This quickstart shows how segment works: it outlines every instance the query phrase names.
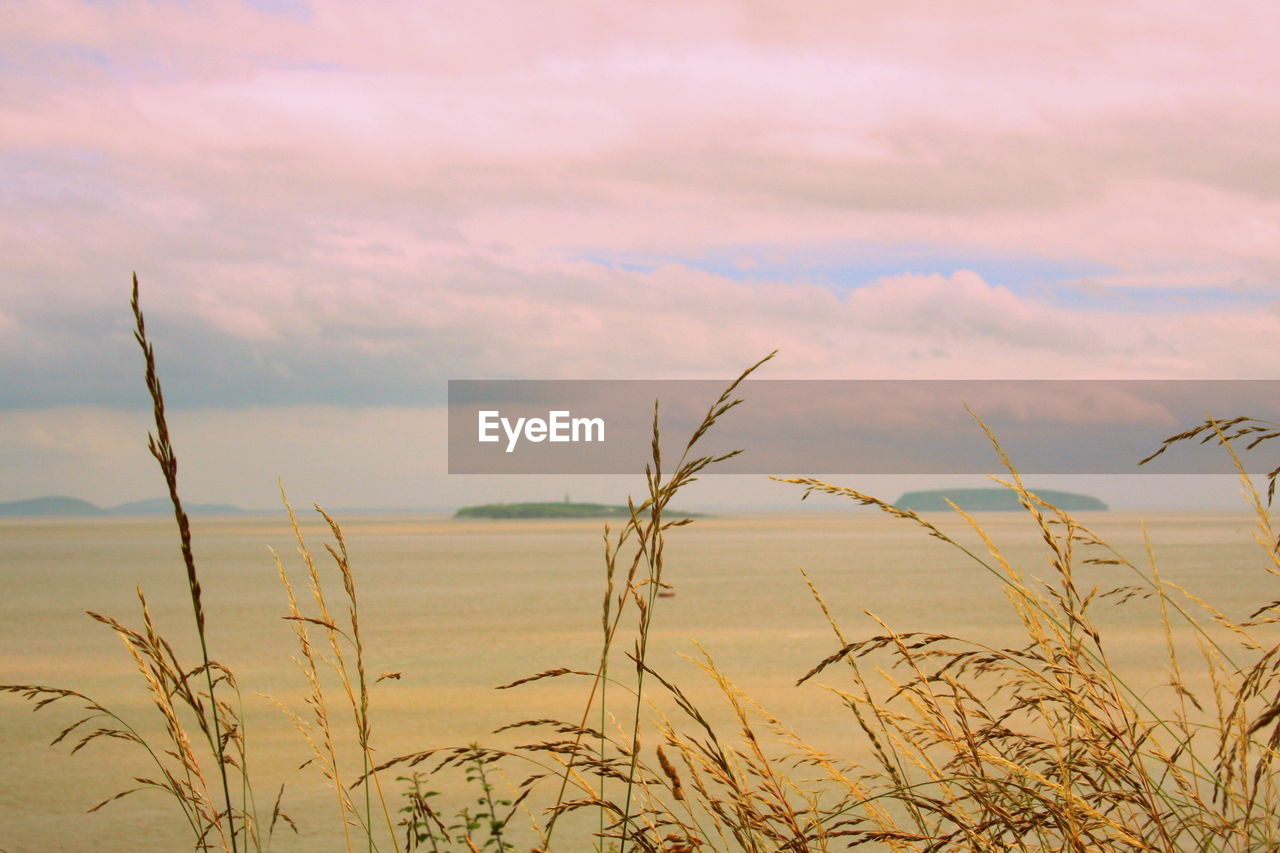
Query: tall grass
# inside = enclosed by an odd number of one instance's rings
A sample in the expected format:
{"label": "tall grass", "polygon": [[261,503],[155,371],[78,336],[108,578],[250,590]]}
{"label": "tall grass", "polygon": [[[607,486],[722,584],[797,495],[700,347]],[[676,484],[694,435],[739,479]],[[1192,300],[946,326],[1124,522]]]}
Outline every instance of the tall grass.
{"label": "tall grass", "polygon": [[[193,850],[270,850],[278,826],[297,827],[282,807],[284,785],[279,787],[265,828],[259,818],[238,684],[231,668],[210,657],[201,582],[194,554],[191,527],[177,488],[178,465],[170,435],[154,349],[147,335],[135,274],[131,304],[135,323],[135,337],[143,353],[145,381],[152,401],[155,431],[148,435],[148,449],[158,463],[170,497],[191,604],[200,659],[194,667],[182,663],[173,646],[156,628],[142,590],[138,590],[143,628],[133,629],[112,617],[91,612],[87,615],[113,630],[129,651],[163,726],[158,737],[141,721],[130,720],[80,691],[37,685],[0,684],[0,692],[20,694],[39,710],[56,703],[78,702],[84,714],[54,737],[53,745],[74,739],[73,754],[98,740],[126,741],[144,752],[155,772],[93,807],[91,812],[139,791],[158,790],[170,796],[191,834]],[[315,611],[305,614],[281,559],[274,555],[299,649],[298,659],[308,692],[309,718],[281,705],[312,749],[320,772],[336,792],[341,830],[347,851],[357,847],[350,827],[356,826],[368,851],[397,848],[395,829],[379,778],[373,776],[364,788],[363,809],[354,804],[342,777],[338,728],[331,718],[325,681],[336,681],[343,702],[351,711],[355,752],[362,766],[355,776],[363,780],[372,764],[369,684],[360,629],[355,581],[342,531],[336,521],[316,507],[332,533],[334,543],[324,545],[338,571],[347,605],[345,624],[329,610],[321,574],[304,539],[296,515],[281,491],[305,570]],[[318,629],[332,656],[318,654],[310,632]],[[375,841],[381,823],[388,841],[380,848]],[[388,672],[378,679],[398,676]]]}
{"label": "tall grass", "polygon": [[[503,730],[529,732],[534,741],[501,751],[477,745],[432,748],[375,762],[371,680],[353,569],[341,525],[318,509],[333,540],[325,546],[342,590],[336,608],[291,506],[285,499],[309,594],[299,594],[282,558],[275,558],[306,694],[304,711],[284,707],[313,754],[313,767],[332,790],[335,846],[345,849],[583,851],[806,853],[862,847],[896,851],[1258,851],[1280,849],[1280,798],[1275,771],[1280,735],[1280,600],[1261,602],[1250,614],[1228,614],[1161,575],[1150,547],[1136,560],[1118,553],[1084,523],[1032,493],[989,430],[990,443],[1006,474],[995,480],[1016,495],[1046,557],[1043,571],[1013,559],[975,517],[952,505],[967,534],[857,490],[806,477],[781,480],[812,496],[872,507],[955,549],[1005,594],[1018,641],[1005,645],[954,636],[921,624],[900,629],[869,615],[870,630],[854,635],[806,575],[816,610],[832,629],[832,651],[797,680],[826,682],[833,719],[844,714],[866,744],[859,756],[826,754],[740,689],[704,650],[695,659],[719,700],[707,708],[654,664],[651,645],[675,566],[668,566],[665,537],[691,520],[672,514],[670,505],[687,486],[730,455],[703,452],[703,438],[742,401],[733,396],[757,363],[726,388],[668,467],[657,405],[644,493],[618,527],[604,527],[599,649],[593,668],[557,667],[502,686],[531,690],[549,679],[580,679],[583,703],[557,719],[517,719]],[[184,665],[156,627],[140,591],[141,628],[91,613],[123,639],[164,726],[158,739],[80,692],[34,685],[3,685],[36,705],[78,702],[86,713],[54,738],[78,751],[94,741],[123,740],[146,753],[157,771],[111,799],[150,787],[170,794],[196,849],[269,850],[286,817],[279,788],[269,820],[259,821],[236,681],[230,669],[209,657],[198,576],[152,349],[136,297],[134,312],[157,424],[150,446],[171,493],[201,660]],[[1269,573],[1280,577],[1280,545],[1268,511],[1277,471],[1264,498],[1240,464],[1233,447],[1280,436],[1276,424],[1239,418],[1207,422],[1164,440],[1155,456],[1189,440],[1217,441],[1234,462]],[[1113,664],[1115,642],[1098,618],[1103,608],[1131,608],[1142,599],[1154,604],[1151,631],[1162,639],[1166,669],[1163,695]],[[443,803],[432,789],[440,775],[458,773],[477,795],[469,805]],[[1083,579],[1098,568],[1121,581],[1104,590]],[[383,778],[391,771],[402,782],[399,807]],[[531,824],[522,836],[511,823],[518,813]],[[506,793],[500,778],[520,779]]]}

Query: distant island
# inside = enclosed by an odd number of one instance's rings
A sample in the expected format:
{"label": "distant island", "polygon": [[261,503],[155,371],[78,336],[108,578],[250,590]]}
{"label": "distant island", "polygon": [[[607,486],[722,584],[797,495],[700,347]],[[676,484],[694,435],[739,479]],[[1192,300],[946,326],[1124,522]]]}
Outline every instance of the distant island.
{"label": "distant island", "polygon": [[567,518],[630,518],[630,510],[625,506],[584,503],[554,502],[532,502],[530,503],[505,503],[470,506],[460,508],[453,515],[457,518],[526,519]]}
{"label": "distant island", "polygon": [[[628,506],[587,503],[555,502],[532,502],[526,503],[487,504],[460,508],[454,513],[455,518],[523,519],[604,518],[631,518]],[[681,517],[700,517],[695,513],[674,513]]]}
{"label": "distant island", "polygon": [[[1023,509],[1017,493],[1007,488],[962,488],[919,491],[913,491],[903,494],[894,505],[901,509],[920,512],[949,511],[948,499],[965,511],[1013,511]],[[1028,490],[1050,504],[1067,511],[1087,511],[1108,510],[1107,505],[1103,501],[1088,495],[1044,489],[1029,488]]]}
{"label": "distant island", "polygon": [[[172,514],[173,510],[169,499],[163,498],[131,502],[105,508],[78,498],[63,496],[46,496],[37,498],[0,503],[0,517],[62,517],[159,516]],[[189,515],[217,515],[240,514],[246,511],[238,507],[225,504],[184,504],[184,508]]]}

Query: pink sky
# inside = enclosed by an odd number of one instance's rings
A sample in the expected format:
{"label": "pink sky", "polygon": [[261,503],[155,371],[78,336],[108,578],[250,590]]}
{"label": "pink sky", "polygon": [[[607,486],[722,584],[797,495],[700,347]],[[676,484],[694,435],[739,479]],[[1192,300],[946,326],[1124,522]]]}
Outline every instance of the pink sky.
{"label": "pink sky", "polygon": [[[379,423],[397,423],[378,490],[329,502],[435,504],[416,483],[396,482],[393,456],[423,458],[420,480],[445,489],[438,412],[445,378],[725,377],[777,347],[770,377],[1275,378],[1280,375],[1278,280],[1280,253],[1280,8],[1272,3],[730,3],[369,3],[289,1],[245,3],[30,2],[9,7],[0,39],[0,447],[0,500],[30,497],[41,472],[62,471],[49,487],[109,502],[151,495],[153,475],[133,438],[142,393],[127,325],[127,275],[137,268],[169,383],[195,434],[246,435],[273,423],[296,438],[273,459],[318,490],[341,490],[314,460],[321,447],[363,447]],[[189,468],[202,498],[259,503],[276,468],[249,490],[197,445]]]}

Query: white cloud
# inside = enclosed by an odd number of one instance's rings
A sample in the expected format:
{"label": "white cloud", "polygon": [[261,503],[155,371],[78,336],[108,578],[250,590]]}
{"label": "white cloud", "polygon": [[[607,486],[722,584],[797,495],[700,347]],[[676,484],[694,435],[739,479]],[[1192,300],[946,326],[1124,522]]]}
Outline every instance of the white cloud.
{"label": "white cloud", "polygon": [[[1274,377],[1278,312],[1258,307],[1280,281],[1280,163],[1274,148],[1280,99],[1275,4],[1245,1],[1224,9],[1129,0],[1100,7],[1031,1],[993,15],[987,3],[811,4],[802,17],[791,6],[711,0],[653,3],[607,14],[584,2],[440,4],[311,2],[312,16],[261,15],[244,5],[50,2],[15,6],[0,37],[0,253],[0,407],[142,403],[126,304],[128,271],[138,268],[172,403],[182,406],[427,405],[448,376],[727,376],[776,347],[783,351],[771,375],[847,377]],[[940,257],[1043,257],[1104,270],[1060,303],[1053,283],[1035,291],[994,285],[979,267],[915,275],[911,263],[847,295],[816,285],[798,269],[783,282],[745,283],[675,263],[632,273],[568,259],[596,254],[686,258],[735,247],[769,245],[801,257],[812,246],[927,247]],[[1150,286],[1219,289],[1219,300],[1174,313],[1149,300],[1125,305],[1089,294]]]}

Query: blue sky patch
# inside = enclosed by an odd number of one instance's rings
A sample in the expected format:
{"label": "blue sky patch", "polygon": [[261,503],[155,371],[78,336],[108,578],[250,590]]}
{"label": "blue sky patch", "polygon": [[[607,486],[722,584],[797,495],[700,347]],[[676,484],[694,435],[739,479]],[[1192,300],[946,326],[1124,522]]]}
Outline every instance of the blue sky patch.
{"label": "blue sky patch", "polygon": [[727,247],[689,255],[616,252],[594,249],[570,250],[569,258],[627,272],[651,272],[664,265],[674,264],[744,282],[812,283],[844,294],[886,277],[912,274],[949,276],[961,270],[974,272],[989,284],[1063,307],[1128,312],[1177,312],[1260,306],[1276,301],[1279,294],[1273,288],[1237,286],[1174,287],[1153,285],[1120,285],[1097,280],[1120,273],[1119,269],[1093,260],[1028,254],[970,251],[927,245],[851,246],[811,248],[752,246]]}
{"label": "blue sky patch", "polygon": [[741,281],[766,281],[817,284],[841,292],[859,288],[883,277],[908,274],[927,275],[931,274],[950,275],[960,270],[974,271],[987,282],[1015,290],[1112,273],[1111,267],[1088,260],[1005,253],[963,252],[951,248],[920,245],[796,249],[792,247],[728,247],[690,255],[673,255],[611,252],[606,250],[576,250],[569,254],[574,259],[628,271],[650,271],[664,264],[677,264]]}

